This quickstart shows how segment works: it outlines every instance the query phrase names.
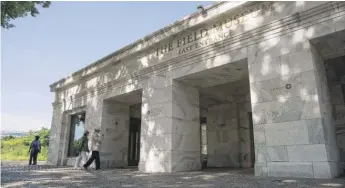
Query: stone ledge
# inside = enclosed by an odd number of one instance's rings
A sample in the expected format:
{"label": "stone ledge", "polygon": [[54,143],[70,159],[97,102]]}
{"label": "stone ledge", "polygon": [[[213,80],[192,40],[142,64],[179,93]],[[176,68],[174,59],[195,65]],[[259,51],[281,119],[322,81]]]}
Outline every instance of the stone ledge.
{"label": "stone ledge", "polygon": [[311,162],[300,163],[286,162],[267,162],[267,166],[268,176],[275,177],[286,177],[313,178],[314,176],[314,174],[312,164]]}
{"label": "stone ledge", "polygon": [[288,158],[290,162],[312,162],[310,161],[317,162],[323,162],[331,160],[329,159],[328,158],[327,149],[325,144],[311,144],[309,145],[303,145],[287,146],[287,148]]}
{"label": "stone ledge", "polygon": [[313,162],[313,164],[314,178],[321,179],[331,179],[338,176],[340,173],[341,175],[341,170],[338,163],[334,162]]}

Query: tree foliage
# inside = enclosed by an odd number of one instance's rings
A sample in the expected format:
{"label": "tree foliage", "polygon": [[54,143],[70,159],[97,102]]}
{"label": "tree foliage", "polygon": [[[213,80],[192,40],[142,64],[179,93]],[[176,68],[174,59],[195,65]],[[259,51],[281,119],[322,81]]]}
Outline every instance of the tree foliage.
{"label": "tree foliage", "polygon": [[5,141],[10,140],[16,138],[14,136],[10,135],[9,136],[5,136],[1,139]]}
{"label": "tree foliage", "polygon": [[52,2],[48,1],[1,1],[1,26],[6,29],[8,29],[14,27],[14,25],[10,23],[9,24],[10,20],[13,20],[20,17],[24,17],[27,16],[30,12],[30,15],[34,17],[39,14],[39,12],[36,7],[36,5],[40,5],[44,8],[48,8]]}
{"label": "tree foliage", "polygon": [[41,128],[41,130],[37,132],[34,132],[30,131],[28,135],[20,137],[7,136],[2,138],[1,141],[1,160],[28,160],[29,158],[29,153],[28,153],[31,142],[34,140],[36,135],[40,136],[41,150],[41,151],[38,156],[38,160],[46,160],[48,152],[49,140],[50,130],[46,128]]}

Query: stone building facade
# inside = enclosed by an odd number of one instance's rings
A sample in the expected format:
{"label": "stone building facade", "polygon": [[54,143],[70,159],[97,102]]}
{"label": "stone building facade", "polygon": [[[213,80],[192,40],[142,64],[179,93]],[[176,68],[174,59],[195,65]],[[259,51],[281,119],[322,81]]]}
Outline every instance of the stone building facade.
{"label": "stone building facade", "polygon": [[[74,73],[70,76],[54,83],[50,87],[55,94],[48,160],[48,164],[61,165],[71,165],[75,159],[70,153],[72,127],[74,114],[84,114],[83,129],[91,130],[98,125],[105,135],[100,154],[103,167],[124,167],[136,165],[141,172],[171,172],[201,170],[201,160],[207,160],[207,167],[225,167],[254,168],[255,175],[260,176],[323,178],[333,178],[344,172],[345,164],[345,3],[341,2],[218,2],[135,42]],[[201,130],[201,119],[207,125]],[[204,158],[200,153],[207,153]]]}

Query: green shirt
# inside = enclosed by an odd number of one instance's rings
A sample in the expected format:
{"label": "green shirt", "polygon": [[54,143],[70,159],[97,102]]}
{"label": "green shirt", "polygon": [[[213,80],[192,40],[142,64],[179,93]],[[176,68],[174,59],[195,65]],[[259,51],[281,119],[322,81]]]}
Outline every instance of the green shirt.
{"label": "green shirt", "polygon": [[89,152],[88,144],[88,140],[87,136],[83,136],[81,139],[81,142],[79,147],[79,151],[84,151]]}

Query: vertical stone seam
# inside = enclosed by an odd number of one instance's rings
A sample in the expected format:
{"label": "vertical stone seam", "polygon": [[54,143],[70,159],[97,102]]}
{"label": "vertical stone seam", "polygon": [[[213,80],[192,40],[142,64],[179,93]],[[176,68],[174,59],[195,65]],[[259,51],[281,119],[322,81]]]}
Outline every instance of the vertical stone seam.
{"label": "vertical stone seam", "polygon": [[313,178],[315,178],[314,167],[314,162],[312,160],[311,164],[312,162],[312,170]]}
{"label": "vertical stone seam", "polygon": [[240,112],[238,107],[238,103],[236,102],[234,102],[236,107],[236,115],[238,120],[237,123],[237,132],[238,138],[237,142],[239,146],[238,149],[239,166],[242,167],[242,160],[241,149],[240,132],[240,123],[241,125]]}

